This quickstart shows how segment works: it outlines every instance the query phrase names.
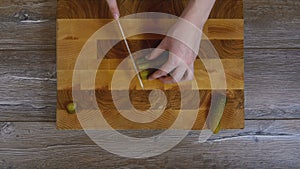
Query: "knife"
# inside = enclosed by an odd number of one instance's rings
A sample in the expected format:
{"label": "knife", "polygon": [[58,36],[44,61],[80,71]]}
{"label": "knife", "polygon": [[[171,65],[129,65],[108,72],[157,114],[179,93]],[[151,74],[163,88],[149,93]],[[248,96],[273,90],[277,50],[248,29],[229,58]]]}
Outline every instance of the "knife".
{"label": "knife", "polygon": [[137,77],[139,81],[140,85],[144,91],[144,86],[140,75],[139,70],[134,59],[130,49],[124,33],[124,31],[119,20],[120,19],[116,19],[117,22],[122,35],[124,41],[128,52],[129,52],[129,55],[134,67],[134,69],[137,75]]}

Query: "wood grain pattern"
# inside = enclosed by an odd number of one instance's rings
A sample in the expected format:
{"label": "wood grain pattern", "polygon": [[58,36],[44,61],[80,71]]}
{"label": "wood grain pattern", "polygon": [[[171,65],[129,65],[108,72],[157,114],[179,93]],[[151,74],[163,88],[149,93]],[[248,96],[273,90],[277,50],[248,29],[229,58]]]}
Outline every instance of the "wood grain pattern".
{"label": "wood grain pattern", "polygon": [[[103,26],[108,23],[112,21],[111,19],[58,19],[57,22],[58,26],[57,39],[58,41],[63,40],[79,40],[83,42],[86,42],[90,36]],[[203,28],[203,33],[211,40],[219,39],[224,40],[244,40],[244,19],[209,19],[206,23]],[[131,24],[123,25],[128,29],[134,29],[139,30],[136,26],[144,23],[148,25],[153,25],[161,27],[168,23],[174,23],[174,20],[168,19],[163,19],[155,20],[151,19],[147,20],[137,19],[127,19],[123,21]],[[153,38],[157,39],[156,36],[143,37],[145,36],[134,36],[132,37],[128,37],[129,40],[134,39],[153,39]],[[105,34],[108,36],[103,35],[100,40],[104,40],[106,39],[111,40],[113,34]],[[120,32],[116,28],[116,33]]]}
{"label": "wood grain pattern", "polygon": [[[103,111],[103,115],[106,121],[110,126],[110,127],[105,126],[103,120],[94,115],[98,112],[90,110],[88,111],[81,111],[86,114],[86,119],[80,122],[86,124],[85,129],[109,130],[113,129],[118,130],[163,130],[167,129],[176,130],[180,130],[189,129],[186,127],[188,122],[193,121],[193,111],[189,110],[181,110],[185,115],[185,119],[178,122],[176,127],[171,127],[178,115],[180,111],[170,110],[166,110],[159,118],[152,122],[148,123],[139,123],[131,121],[121,115],[120,115],[118,111],[111,110]],[[221,129],[240,129],[244,128],[244,117],[241,112],[243,110],[234,110],[238,113],[232,113],[232,110],[228,110],[226,109],[221,121]],[[76,114],[70,115],[64,110],[58,110],[57,122],[57,126],[59,129],[72,130],[81,130],[82,128]],[[207,111],[204,110],[200,110],[194,123],[192,130],[197,130],[208,129],[204,125],[206,117]],[[148,118],[143,115],[143,119],[145,120]],[[128,113],[133,113],[130,111],[124,111]],[[238,123],[234,120],[240,120]]]}
{"label": "wood grain pattern", "polygon": [[267,0],[265,1],[256,0],[252,1],[245,1],[245,18],[245,32],[247,32],[245,35],[245,47],[248,48],[300,48],[300,43],[299,39],[300,31],[299,26],[300,22],[299,18],[300,14],[299,5],[300,7],[300,1],[288,0],[279,0],[271,1]]}
{"label": "wood grain pattern", "polygon": [[0,50],[11,50],[9,49],[18,50],[50,50],[55,50],[55,39],[56,15],[55,17],[56,9],[56,1],[38,0],[30,0],[26,1],[18,0],[17,1],[1,0],[0,5],[0,31]]}
{"label": "wood grain pattern", "polygon": [[[101,167],[106,168],[260,168],[299,168],[299,124],[300,114],[299,100],[300,96],[299,85],[299,44],[299,1],[291,0],[244,0],[245,24],[245,103],[246,120],[244,130],[225,130],[214,136],[206,143],[202,144],[197,143],[199,131],[193,131],[178,145],[173,149],[159,156],[147,159],[137,160],[118,157],[111,154],[95,145],[86,135],[83,131],[64,131],[56,129],[55,116],[56,103],[55,50],[56,0],[1,0],[0,5],[0,91],[0,121],[12,121],[7,123],[0,123],[0,168],[8,169],[23,168],[97,168]],[[142,132],[136,131],[119,131],[134,137],[155,135],[161,131],[147,131]],[[42,23],[22,23],[25,19],[23,15],[28,13],[30,20],[44,19],[49,21]]]}
{"label": "wood grain pattern", "polygon": [[[167,102],[165,108],[167,110],[180,110],[181,108],[186,110],[191,109],[197,109],[208,110],[211,100],[211,90],[189,90],[182,93],[184,95],[192,95],[189,97],[183,97],[185,100],[181,100],[180,92],[177,90],[166,90],[162,92],[166,95]],[[150,108],[150,103],[148,99],[151,90],[140,91],[134,90],[125,91],[123,90],[119,90],[117,91],[113,91],[116,95],[120,96],[118,102],[120,102],[120,106],[121,110],[130,110],[130,106],[122,103],[127,101],[125,96],[129,95],[131,100],[130,101],[135,108],[141,110],[146,110]],[[112,99],[112,91],[106,90],[96,90],[95,94],[98,105],[95,105],[98,107],[88,107],[88,102],[83,102],[79,108],[80,110],[100,108],[104,110],[116,110],[115,106]],[[234,109],[243,109],[243,90],[227,90],[227,103],[228,107],[231,107],[231,110],[234,111]],[[57,103],[57,109],[61,110],[65,110],[68,103],[73,102],[72,94],[72,90],[59,90],[57,94],[59,95]],[[94,92],[89,90],[81,90],[79,91],[75,91],[84,96],[84,100],[92,100],[87,96]],[[200,96],[199,102],[192,101],[196,95]],[[155,100],[153,104],[158,104],[158,100],[156,103]]]}
{"label": "wood grain pattern", "polygon": [[0,51],[0,77],[1,81],[0,86],[0,121],[54,121],[55,117],[56,101],[56,62],[55,51],[44,51]]}
{"label": "wood grain pattern", "polygon": [[[73,1],[65,0],[58,0],[58,18],[111,18],[106,2],[103,0],[88,0],[89,3],[84,2],[81,0],[71,0]],[[143,2],[138,0],[118,0],[121,16],[129,15],[131,14],[143,12],[159,12],[172,14],[178,16],[181,14],[187,4],[188,0],[175,1],[171,0],[166,0],[162,1],[158,0],[147,1]],[[243,0],[217,0],[215,6],[210,14],[210,18],[224,18],[222,19],[231,18],[243,18]],[[226,11],[228,12],[221,12]]]}
{"label": "wood grain pattern", "polygon": [[[68,40],[64,41],[58,41],[58,54],[64,56],[56,58],[58,63],[57,68],[59,70],[73,70],[77,58],[79,54],[84,43],[77,40]],[[243,43],[244,45],[243,40],[212,40],[211,43],[215,48],[218,54],[221,59],[244,59]],[[155,39],[154,40],[150,39],[145,40],[144,38],[139,40],[128,40],[129,45],[133,53],[140,50],[149,48],[153,48],[157,47],[161,40]],[[105,56],[105,59],[123,59],[127,57],[128,53],[126,49],[123,41],[118,43],[111,49],[108,52]],[[100,69],[104,69],[108,63],[102,63]],[[120,61],[114,60],[111,64],[116,64]],[[99,44],[98,48],[99,52],[103,47]],[[209,42],[203,42],[206,40],[202,40],[202,44],[206,44]],[[204,46],[201,46],[200,51],[203,51]],[[103,60],[105,62],[108,60]]]}
{"label": "wood grain pattern", "polygon": [[[245,67],[245,93],[247,112],[246,117],[250,118],[256,115],[256,119],[263,119],[268,118],[273,119],[273,113],[275,113],[277,118],[284,119],[293,115],[298,118],[300,107],[300,89],[299,91],[300,79],[299,73],[300,69],[300,59],[299,50],[275,50],[268,50],[270,51],[260,50],[261,51],[253,50],[246,50],[244,54],[250,57],[245,57]],[[289,97],[282,99],[281,96],[287,95],[284,93],[288,93]],[[260,108],[267,106],[267,109],[262,109]],[[296,67],[292,68],[291,69],[291,65]],[[259,113],[261,117],[257,116]]]}
{"label": "wood grain pattern", "polygon": [[[205,120],[208,113],[208,108],[210,107],[211,91],[198,90],[185,92],[184,94],[189,95],[189,97],[182,96],[186,100],[181,100],[180,93],[176,90],[170,90],[164,91],[168,100],[163,114],[156,120],[152,122],[143,124],[144,123],[139,123],[133,122],[122,116],[116,108],[112,99],[111,91],[105,90],[96,90],[96,96],[98,104],[94,108],[89,105],[82,104],[77,108],[86,113],[85,121],[91,128],[104,129],[110,129],[102,125],[99,118],[94,117],[97,113],[98,105],[104,117],[113,128],[122,130],[127,129],[133,129],[137,130],[148,129],[166,129],[170,127],[176,119],[180,110],[187,115],[186,120],[180,122],[179,128],[172,128],[175,129],[184,129],[184,126],[189,118],[191,119],[193,116],[192,112],[198,112],[198,115],[194,125],[193,130],[197,130],[202,129]],[[227,104],[225,108],[221,124],[221,129],[239,128],[243,128],[244,122],[243,90],[227,90]],[[67,113],[66,108],[67,104],[73,101],[72,96],[72,91],[62,90],[58,91],[57,112],[57,126],[61,129],[81,129],[81,126],[75,114],[71,115]],[[150,108],[150,104],[148,100],[148,96],[151,91],[137,91],[133,90],[129,92],[132,105],[139,110],[146,110]],[[127,92],[120,90],[122,91],[117,91],[118,100],[120,104],[118,109],[132,114],[132,108],[127,105],[125,96]],[[91,99],[88,95],[93,91],[77,91],[80,92],[87,97],[80,98],[86,101]],[[199,92],[201,100],[197,103],[192,99],[194,99],[193,95],[196,96],[194,92]],[[151,114],[155,114],[160,109],[156,109]],[[140,114],[142,118],[146,119],[149,118]],[[153,104],[162,104],[157,102]],[[182,102],[181,106],[178,102]],[[199,106],[199,113],[197,110]]]}
{"label": "wood grain pattern", "polygon": [[[62,102],[70,103],[72,96],[63,92],[66,90],[72,90],[72,88],[78,90],[107,90],[96,96],[98,100],[102,105],[109,113],[108,120],[118,129],[155,129],[168,128],[173,121],[171,117],[176,117],[177,111],[181,101],[175,96],[178,91],[177,85],[167,85],[163,84],[158,81],[144,81],[146,90],[144,94],[136,78],[132,80],[130,86],[124,85],[131,74],[134,74],[133,70],[115,70],[120,62],[128,55],[123,42],[120,42],[111,49],[106,55],[105,59],[101,64],[96,77],[92,77],[90,66],[97,64],[93,58],[93,60],[86,58],[84,62],[79,69],[77,82],[73,82],[74,66],[81,49],[90,36],[100,28],[106,24],[112,21],[107,15],[108,11],[104,1],[60,1],[58,4],[58,15],[62,14],[57,21],[58,26],[57,41],[58,87],[58,106],[62,104],[60,97],[65,97],[69,99]],[[243,15],[239,15],[243,8],[242,1],[227,1],[223,3],[217,2],[210,18],[206,23],[203,29],[203,32],[209,40],[213,40],[217,51],[220,51],[221,61],[224,67],[227,84],[227,89],[241,92],[244,88],[244,65],[243,54],[244,24]],[[111,97],[107,94],[112,90],[129,90],[139,90],[138,104],[145,110],[149,107],[147,90],[161,89],[168,93],[167,98],[169,103],[167,106],[168,114],[161,116],[157,123],[151,123],[142,128],[140,124],[136,123],[131,124],[129,120],[124,120],[112,103]],[[120,15],[125,15],[136,12],[164,9],[168,9],[168,13],[181,13],[184,8],[186,2],[180,1],[166,1],[158,3],[147,1],[119,1],[120,10],[128,13]],[[215,76],[219,76],[219,71],[215,69],[210,69],[204,66],[200,60],[195,61],[195,79],[198,86],[191,84],[185,82],[185,86],[195,90],[214,90],[224,88],[219,86],[211,86],[208,72]],[[149,48],[155,48],[160,42],[163,36],[152,34],[144,34],[128,37],[130,47],[133,52]],[[226,119],[224,116],[223,125],[235,128],[241,128],[243,124],[243,120],[244,116],[243,111],[243,95],[236,95],[235,101],[229,101],[237,104],[233,107],[226,105],[225,110],[231,114],[235,111],[239,111],[238,116],[228,116],[233,119]],[[158,21],[135,19],[127,19],[124,30],[139,30],[138,24],[146,23],[157,27],[164,26],[173,21],[169,19],[162,19]],[[58,128],[66,129],[80,126],[74,114],[72,118],[67,112],[58,110],[57,114]],[[122,40],[111,36],[117,33],[103,34],[98,41],[98,54],[104,50],[102,45],[105,41],[110,43],[110,40]],[[113,89],[111,85],[113,76],[119,73],[123,74],[118,80],[118,85]],[[206,116],[200,116],[201,120],[197,120],[197,126],[203,126]],[[87,124],[95,124],[93,117],[86,117],[92,120]],[[201,109],[208,110],[209,105],[202,105]],[[58,107],[58,109],[66,110],[66,105]],[[204,63],[210,63],[214,60],[203,60]],[[172,3],[171,7],[163,7],[168,3]],[[133,103],[134,103],[134,95],[130,95]],[[120,109],[128,109],[127,104]],[[224,12],[228,9],[233,12]],[[208,40],[203,36],[203,41]],[[90,56],[96,59],[98,56]],[[204,114],[200,110],[199,115]],[[236,12],[230,8],[237,9]],[[215,84],[222,84],[220,81]],[[190,102],[189,98],[186,103]],[[68,14],[64,13],[68,10]],[[240,105],[238,109],[236,105]],[[100,125],[99,128],[104,127]]]}
{"label": "wood grain pattern", "polygon": [[[78,146],[78,148],[84,149],[84,146],[91,145],[96,145],[86,134],[83,130],[57,130],[56,127],[55,122],[1,122],[0,125],[3,136],[0,143],[0,149],[5,151],[9,147],[14,150],[20,151],[20,148],[28,149],[39,148],[45,148],[48,146],[54,145]],[[265,144],[262,140],[276,140],[278,141],[284,139],[299,138],[300,125],[299,120],[245,120],[245,130],[225,130],[211,137],[208,141],[208,145],[211,143],[216,144],[220,144],[222,140],[229,143],[235,140],[238,141],[251,141],[254,143],[260,143]],[[131,136],[141,136],[151,135],[161,132],[159,131],[140,131],[136,130],[124,131],[120,130],[120,131]],[[186,149],[192,142],[196,143],[199,135],[199,131],[190,131],[190,134],[185,138],[191,141],[189,144],[185,139],[183,143],[187,145]],[[235,151],[238,153],[246,153],[243,151]],[[220,150],[227,147],[223,146]],[[262,153],[258,153],[255,155],[259,155]],[[277,151],[277,148],[272,150]],[[300,140],[293,140],[298,142]],[[224,156],[230,154],[223,154]],[[201,147],[201,144],[197,145]],[[98,151],[101,151],[100,147]],[[247,152],[251,153],[252,151]]]}
{"label": "wood grain pattern", "polygon": [[[112,154],[100,148],[82,131],[69,131],[56,130],[55,123],[28,122],[0,123],[3,138],[0,141],[0,154],[2,161],[0,168],[33,168],[37,167],[44,168],[97,168],[100,166],[104,168],[184,168],[205,168],[209,167],[214,168],[287,168],[298,168],[300,165],[298,159],[300,155],[298,149],[300,143],[299,138],[300,124],[299,120],[280,120],[276,121],[268,120],[250,120],[245,122],[247,127],[243,130],[229,130],[223,131],[209,139],[207,143],[198,143],[199,131],[191,131],[183,141],[171,150],[156,157],[138,160],[119,157]],[[149,137],[162,131],[119,131],[125,134],[134,137]],[[113,139],[108,138],[113,143]],[[115,145],[122,147],[123,145]]]}
{"label": "wood grain pattern", "polygon": [[[0,10],[0,19],[2,23],[0,26],[0,37],[4,37],[0,39],[0,50],[51,50],[55,51],[55,27],[56,23],[55,18],[56,14],[57,1],[37,0],[24,1],[17,0],[12,3],[9,1],[1,1],[1,6],[5,7]],[[298,1],[290,0],[276,0],[271,2],[268,0],[260,0],[250,1],[246,0],[244,5],[245,17],[245,37],[246,41],[245,48],[254,48],[258,49],[275,48],[287,49],[300,48],[298,37],[300,29],[298,29],[299,3]],[[23,23],[25,14],[29,14],[29,19],[33,21],[41,19],[46,21],[42,23]],[[37,34],[37,32],[42,32],[42,34]],[[14,14],[20,14],[15,16]]]}
{"label": "wood grain pattern", "polygon": [[[117,73],[125,76],[120,77],[119,81],[122,82],[122,81],[126,82],[126,78],[130,78],[130,75],[136,73],[132,70],[133,69],[129,70],[131,67],[116,70],[117,67],[121,60],[113,59],[105,59],[100,65],[100,70],[96,71],[96,76],[94,77],[92,76],[95,71],[82,69],[76,71],[79,79],[76,80],[77,82],[73,84],[73,70],[57,70],[58,82],[57,86],[59,90],[65,89],[69,89],[73,87],[79,86],[80,89],[111,89],[112,77]],[[244,63],[243,59],[222,59],[221,62],[223,64],[227,87],[229,89],[244,89],[244,72],[243,74],[244,67]],[[200,59],[195,60],[194,78],[198,86],[192,85],[191,86],[192,89],[218,89],[225,88],[220,84],[215,84],[212,87],[211,84],[210,78],[217,77],[221,74],[215,69],[207,70]],[[144,80],[145,86],[146,88],[151,90],[156,88],[161,89],[170,89],[174,86],[171,84],[163,84],[158,81],[159,80],[153,81]],[[138,82],[134,77],[130,86],[124,85],[119,85],[115,86],[114,90],[131,89],[140,90]],[[215,62],[215,60],[208,60],[211,62]],[[214,80],[218,83],[218,78]],[[95,83],[92,82],[95,81]]]}
{"label": "wood grain pattern", "polygon": [[[55,121],[56,99],[56,68],[55,59],[56,61],[55,51],[0,51],[0,57],[1,62],[0,69],[0,76],[1,80],[0,87],[1,98],[0,101],[0,121]],[[246,119],[287,119],[300,118],[298,111],[300,108],[299,98],[300,96],[299,85],[300,78],[296,76],[300,66],[299,59],[299,50],[267,49],[263,50],[251,49],[245,51],[245,110]]]}

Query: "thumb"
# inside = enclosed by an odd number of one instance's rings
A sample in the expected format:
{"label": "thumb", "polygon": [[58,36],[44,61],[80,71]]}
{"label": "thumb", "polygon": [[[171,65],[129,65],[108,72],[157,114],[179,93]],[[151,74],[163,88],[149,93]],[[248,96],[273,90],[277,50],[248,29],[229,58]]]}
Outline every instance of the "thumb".
{"label": "thumb", "polygon": [[159,45],[159,46],[156,47],[151,53],[151,54],[146,57],[146,59],[151,60],[155,59],[156,58],[162,54],[165,50],[164,51],[163,46],[161,42]]}
{"label": "thumb", "polygon": [[108,4],[110,11],[112,14],[114,18],[114,19],[118,19],[120,15],[118,7],[116,0],[106,0]]}

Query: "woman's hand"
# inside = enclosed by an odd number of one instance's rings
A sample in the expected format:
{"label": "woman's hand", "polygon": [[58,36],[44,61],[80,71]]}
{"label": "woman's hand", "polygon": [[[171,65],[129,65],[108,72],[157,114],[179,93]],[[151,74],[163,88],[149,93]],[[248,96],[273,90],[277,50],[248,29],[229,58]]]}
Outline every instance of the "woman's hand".
{"label": "woman's hand", "polygon": [[[194,53],[192,49],[191,49],[181,42],[171,37],[167,37],[163,39],[163,40],[157,48],[153,50],[153,52],[147,58],[149,61],[158,57],[165,51],[169,51],[169,57],[167,62],[158,70],[152,74],[149,78],[149,80],[159,79],[160,80],[164,83],[177,83],[181,81],[185,81],[192,80],[194,75],[194,62],[196,58],[197,54]],[[194,42],[197,43],[199,42]]]}
{"label": "woman's hand", "polygon": [[215,0],[190,0],[188,6],[186,7],[177,23],[169,30],[168,35],[160,44],[157,48],[153,50],[153,51],[147,59],[151,60],[158,57],[165,50],[170,52],[169,57],[167,62],[158,70],[152,74],[149,78],[149,80],[158,79],[165,83],[177,83],[183,81],[192,80],[194,76],[194,71],[193,69],[195,60],[199,51],[202,34],[202,28],[206,21],[214,4]]}
{"label": "woman's hand", "polygon": [[[194,76],[193,70],[194,64],[200,45],[201,37],[202,33],[201,30],[209,15],[215,1],[216,0],[190,0],[188,5],[180,17],[189,22],[188,24],[184,23],[186,21],[180,21],[171,28],[168,34],[171,35],[166,37],[160,44],[151,54],[147,59],[151,60],[156,58],[165,51],[169,51],[169,57],[167,62],[157,71],[152,74],[149,78],[149,80],[158,79],[165,83],[176,83],[182,81],[192,80]],[[120,15],[116,0],[106,0],[114,19],[118,19]]]}
{"label": "woman's hand", "polygon": [[114,19],[118,19],[120,15],[118,7],[116,0],[106,0],[108,4],[110,11],[112,14],[114,18]]}
{"label": "woman's hand", "polygon": [[152,60],[158,57],[166,57],[160,55],[165,51],[169,51],[169,56],[167,62],[165,63],[155,72],[147,79],[151,80],[158,79],[164,83],[177,83],[183,81],[188,81],[194,79],[194,62],[197,56],[199,51],[202,34],[202,30],[194,25],[194,24],[184,19],[180,18],[169,30],[166,37],[162,41],[156,49],[155,48],[147,58],[148,60]]}

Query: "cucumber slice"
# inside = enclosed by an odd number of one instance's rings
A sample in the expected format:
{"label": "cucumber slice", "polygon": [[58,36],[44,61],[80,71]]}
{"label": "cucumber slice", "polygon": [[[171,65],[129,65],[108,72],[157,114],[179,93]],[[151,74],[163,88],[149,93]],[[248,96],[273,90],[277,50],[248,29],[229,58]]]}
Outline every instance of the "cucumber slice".
{"label": "cucumber slice", "polygon": [[66,106],[67,110],[67,111],[69,114],[73,114],[76,113],[76,107],[77,107],[76,103],[72,102],[70,103]]}

